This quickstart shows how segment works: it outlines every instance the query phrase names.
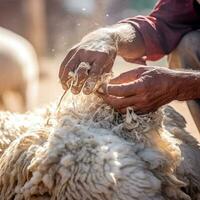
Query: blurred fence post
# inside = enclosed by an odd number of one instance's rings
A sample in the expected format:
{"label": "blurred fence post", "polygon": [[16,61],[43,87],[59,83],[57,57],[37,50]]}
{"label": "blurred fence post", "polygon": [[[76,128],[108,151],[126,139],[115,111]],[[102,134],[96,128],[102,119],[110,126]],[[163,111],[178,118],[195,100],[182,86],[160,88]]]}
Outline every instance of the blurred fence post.
{"label": "blurred fence post", "polygon": [[34,46],[39,58],[45,55],[46,53],[47,42],[46,33],[46,13],[45,0],[24,0],[23,2],[23,6],[25,17],[25,33],[28,39],[33,45]]}

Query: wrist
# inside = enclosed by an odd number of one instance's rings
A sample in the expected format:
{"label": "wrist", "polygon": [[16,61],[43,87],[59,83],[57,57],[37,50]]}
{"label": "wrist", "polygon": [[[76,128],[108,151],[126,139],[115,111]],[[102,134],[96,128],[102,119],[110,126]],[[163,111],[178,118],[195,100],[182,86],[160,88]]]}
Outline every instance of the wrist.
{"label": "wrist", "polygon": [[200,73],[198,72],[176,72],[177,91],[177,95],[176,100],[182,101],[186,100],[190,100],[200,98]]}
{"label": "wrist", "polygon": [[124,44],[131,43],[134,41],[135,37],[135,31],[134,27],[127,23],[123,23],[119,24],[116,24],[111,26],[98,29],[95,31],[89,34],[90,37],[92,35],[93,38],[97,37],[104,41],[108,42],[109,40],[109,44],[111,44],[115,47],[117,51],[122,51]]}
{"label": "wrist", "polygon": [[111,30],[112,36],[116,43],[117,46],[120,51],[120,47],[124,46],[122,45],[128,43],[132,43],[134,41],[135,37],[135,29],[131,24],[127,23],[122,23],[120,24],[116,24],[112,26],[111,25]]}
{"label": "wrist", "polygon": [[92,32],[91,32],[82,38],[81,42],[80,41],[79,45],[81,44],[81,48],[88,50],[102,52],[106,53],[115,52],[116,55],[117,49],[117,43],[115,37],[113,36],[113,32],[111,27],[103,27],[105,28],[100,28]]}
{"label": "wrist", "polygon": [[135,29],[131,24],[127,23],[122,23],[120,24],[116,24],[112,26],[101,28],[94,31],[85,36],[81,41],[82,45],[85,49],[100,51],[108,53],[108,52],[113,51],[114,51],[125,59],[136,59],[140,58],[145,55],[145,47],[143,39],[140,33],[137,31]]}
{"label": "wrist", "polygon": [[144,41],[142,36],[140,32],[136,30],[134,26],[128,23],[122,23],[114,25],[113,24],[111,31],[112,29],[114,39],[116,43],[117,49],[117,54],[122,57],[126,60],[135,60],[140,58],[146,55],[146,53]]}
{"label": "wrist", "polygon": [[109,43],[113,45],[117,50],[121,50],[120,49],[124,44],[131,43],[134,41],[135,35],[135,30],[133,26],[127,23],[120,23],[122,24],[117,24],[107,27],[101,28],[93,32],[94,36],[95,34],[99,35],[96,37],[100,37],[99,36],[105,41],[111,40],[110,41]]}

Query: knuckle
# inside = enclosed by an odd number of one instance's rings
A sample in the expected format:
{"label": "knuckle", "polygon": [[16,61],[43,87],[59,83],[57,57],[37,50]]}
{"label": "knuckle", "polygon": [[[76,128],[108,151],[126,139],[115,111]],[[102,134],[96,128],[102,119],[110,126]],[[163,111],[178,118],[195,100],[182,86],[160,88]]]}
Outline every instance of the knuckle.
{"label": "knuckle", "polygon": [[146,104],[150,103],[149,102],[149,95],[148,94],[144,94],[141,99],[142,102]]}

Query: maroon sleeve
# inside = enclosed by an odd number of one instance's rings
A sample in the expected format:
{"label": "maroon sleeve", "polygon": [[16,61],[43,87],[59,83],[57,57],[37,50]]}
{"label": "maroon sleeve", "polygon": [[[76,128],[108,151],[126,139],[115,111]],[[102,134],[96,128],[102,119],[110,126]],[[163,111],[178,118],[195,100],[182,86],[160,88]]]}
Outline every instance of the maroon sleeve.
{"label": "maroon sleeve", "polygon": [[183,35],[193,30],[200,29],[200,17],[197,12],[194,8],[194,0],[159,0],[155,7],[149,16],[138,16],[122,20],[120,23],[131,23],[140,33],[143,37],[145,45],[146,50],[146,54],[147,60],[157,60],[165,55],[170,53],[177,45]]}

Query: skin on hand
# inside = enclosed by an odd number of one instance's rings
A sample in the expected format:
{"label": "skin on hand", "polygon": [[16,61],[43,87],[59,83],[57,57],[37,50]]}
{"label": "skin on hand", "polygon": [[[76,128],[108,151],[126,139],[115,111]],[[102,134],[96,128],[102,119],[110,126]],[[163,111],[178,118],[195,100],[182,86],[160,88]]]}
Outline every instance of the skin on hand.
{"label": "skin on hand", "polygon": [[[81,93],[80,92],[83,87],[83,93],[90,94],[94,89],[97,82],[102,74],[110,72],[113,65],[116,54],[116,46],[115,42],[111,36],[111,34],[106,32],[106,28],[91,33],[84,37],[81,42],[71,49],[60,66],[59,77],[63,87],[63,89],[68,90],[70,85],[70,81],[72,78],[71,73],[76,73],[77,83],[72,86],[72,92],[75,94]],[[83,68],[79,67],[82,62],[89,64],[90,69]]]}
{"label": "skin on hand", "polygon": [[[102,28],[90,33],[83,38],[80,43],[73,47],[69,52],[62,63],[60,67],[59,76],[63,89],[68,90],[70,85],[71,85],[72,75],[76,74],[77,83],[72,85],[72,92],[77,95],[81,90],[86,94],[90,94],[93,90],[97,82],[104,73],[110,72],[117,54],[123,57],[127,62],[132,62],[136,59],[140,58],[145,55],[144,42],[139,32],[133,28],[134,27],[127,23],[123,23],[121,24],[117,24],[110,27]],[[90,69],[81,68],[80,66],[82,62],[89,64]]]}
{"label": "skin on hand", "polygon": [[176,71],[158,67],[148,67],[140,66],[133,70],[124,73],[112,80],[109,84],[104,86],[103,89],[104,93],[100,94],[106,103],[107,103],[114,107],[118,112],[126,113],[126,107],[133,107],[134,111],[140,114],[142,114],[150,112],[155,111],[161,106],[175,100],[178,95],[179,82],[177,80],[176,75]]}

